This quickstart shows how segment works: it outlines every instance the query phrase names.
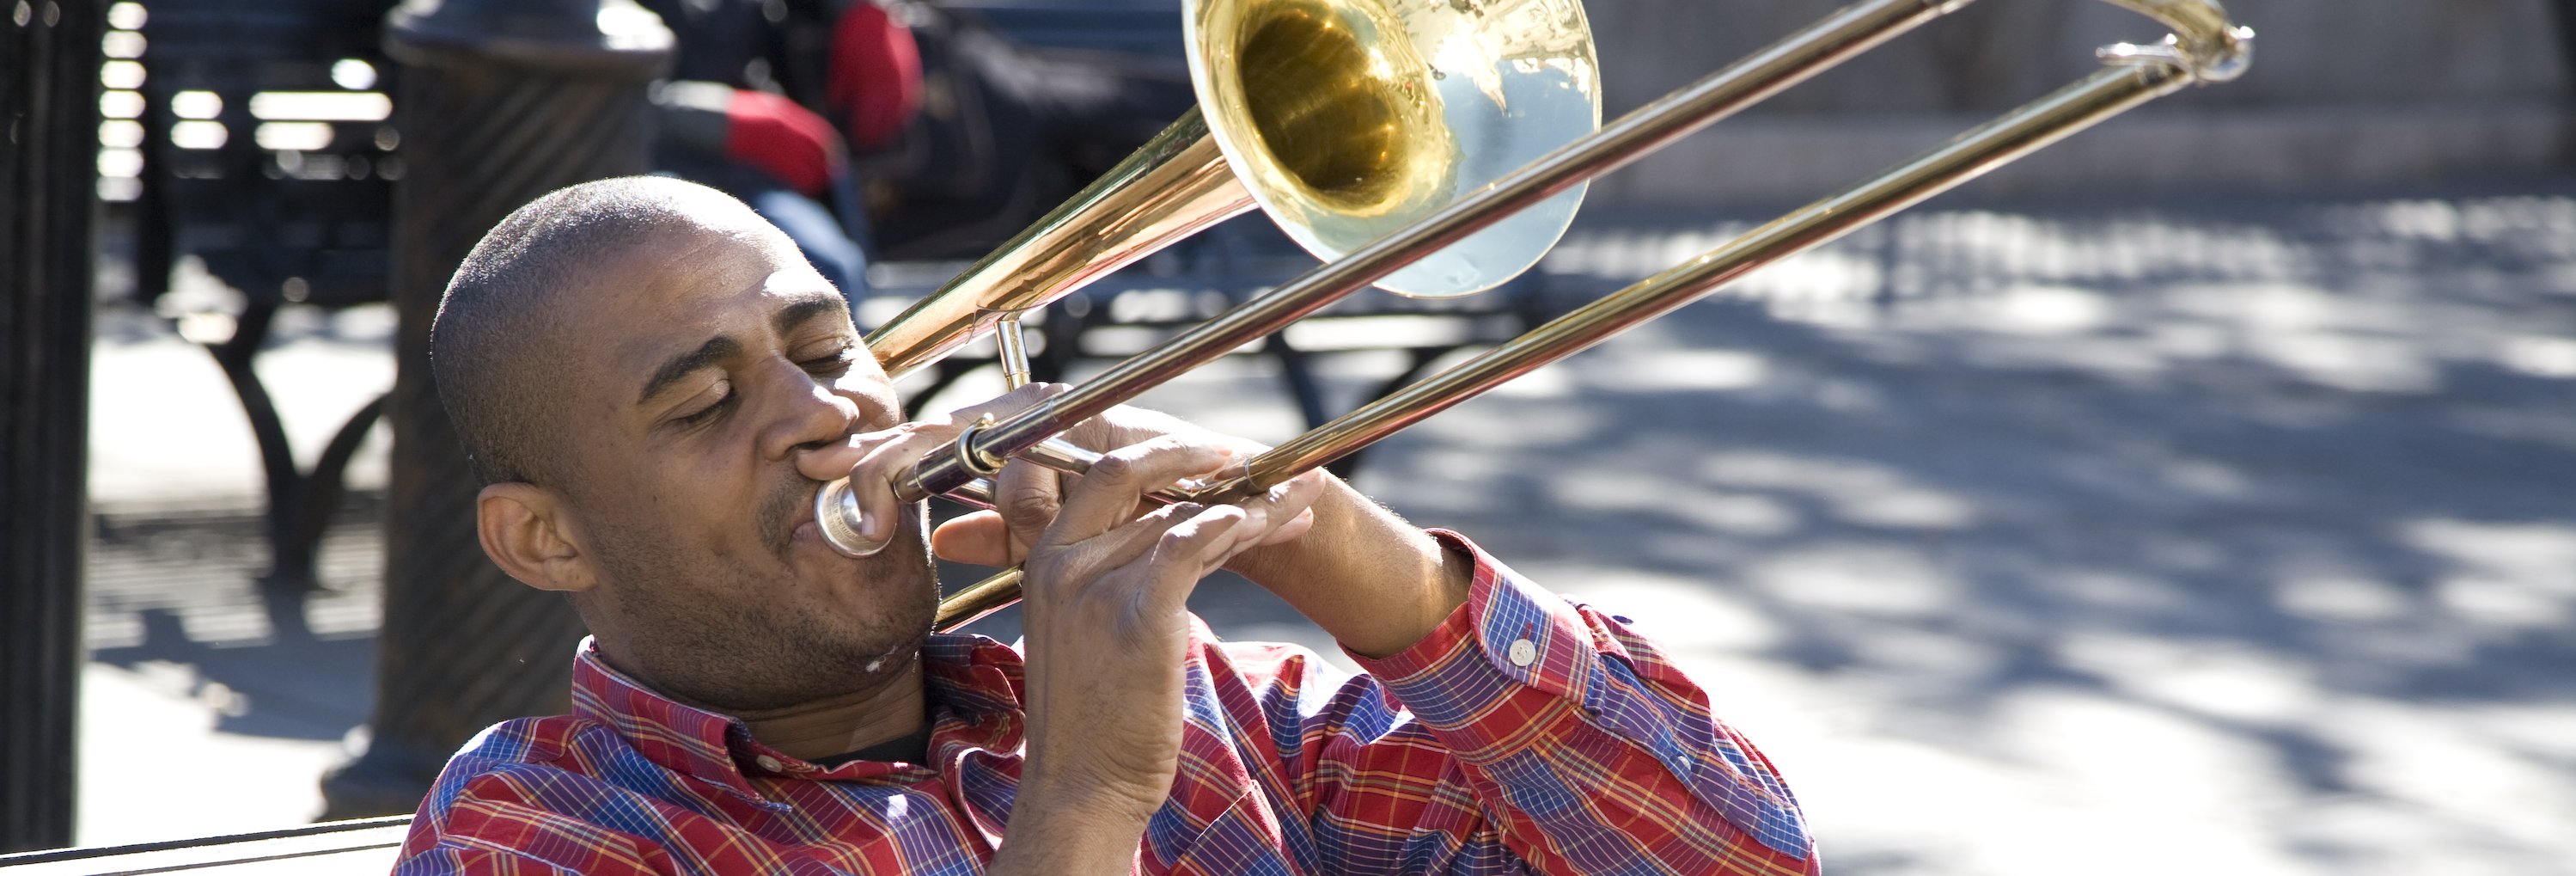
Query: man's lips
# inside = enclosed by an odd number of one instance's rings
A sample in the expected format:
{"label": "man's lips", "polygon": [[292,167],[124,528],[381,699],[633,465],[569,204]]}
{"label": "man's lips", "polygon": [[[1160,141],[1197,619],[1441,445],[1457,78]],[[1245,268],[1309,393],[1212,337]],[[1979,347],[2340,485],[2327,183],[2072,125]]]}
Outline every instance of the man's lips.
{"label": "man's lips", "polygon": [[803,531],[815,526],[811,499],[820,485],[808,479],[798,478],[794,482],[782,485],[764,504],[756,522],[763,539],[782,561],[786,558],[796,542],[809,538]]}
{"label": "man's lips", "polygon": [[[821,534],[816,518],[812,498],[809,494],[804,500],[797,503],[794,511],[788,522],[789,540],[793,542],[821,542]],[[814,485],[814,491],[819,492],[823,485],[818,483]]]}

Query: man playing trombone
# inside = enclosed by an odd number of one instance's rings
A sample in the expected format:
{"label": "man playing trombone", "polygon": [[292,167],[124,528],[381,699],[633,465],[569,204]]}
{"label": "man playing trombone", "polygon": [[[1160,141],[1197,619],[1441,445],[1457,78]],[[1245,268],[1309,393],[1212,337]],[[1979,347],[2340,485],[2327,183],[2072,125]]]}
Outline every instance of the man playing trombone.
{"label": "man playing trombone", "polygon": [[[776,230],[731,198],[687,182],[646,178],[587,183],[539,199],[493,228],[455,276],[434,330],[433,360],[443,397],[484,481],[477,517],[485,551],[517,580],[566,593],[593,634],[575,654],[574,714],[506,721],[466,744],[422,803],[397,873],[1815,873],[1818,861],[1797,803],[1759,751],[1712,715],[1709,697],[1645,639],[1609,616],[1542,591],[1454,533],[1419,530],[1325,474],[1306,474],[1239,505],[1147,505],[1145,493],[1242,462],[1244,444],[1123,408],[1067,436],[1105,454],[1078,479],[1016,462],[1001,471],[992,510],[927,529],[922,511],[898,508],[883,485],[980,414],[1016,412],[1051,391],[1033,386],[946,418],[906,422],[887,378],[855,334],[840,296]],[[1218,642],[1183,604],[1198,578],[1223,566],[1265,586],[1333,635],[1370,674],[1345,679],[1296,647]],[[929,631],[938,598],[929,552],[957,560],[1027,569],[1024,647]],[[855,560],[826,546],[812,516],[816,487],[846,475],[887,551]]]}

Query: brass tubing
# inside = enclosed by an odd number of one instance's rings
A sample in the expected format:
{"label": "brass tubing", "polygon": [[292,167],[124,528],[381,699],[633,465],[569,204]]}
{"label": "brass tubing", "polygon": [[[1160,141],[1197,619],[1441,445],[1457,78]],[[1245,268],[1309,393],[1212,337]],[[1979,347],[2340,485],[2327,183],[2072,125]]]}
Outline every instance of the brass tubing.
{"label": "brass tubing", "polygon": [[[1165,345],[1124,361],[1075,389],[975,434],[976,457],[1006,458],[1192,369],[1272,332],[1516,212],[1632,161],[1963,5],[1969,0],[1868,0],[1837,12],[1799,32],[1629,114],[1527,166],[1338,261],[1322,265],[1168,341]],[[974,479],[955,453],[934,451],[894,486],[901,501],[916,501]]]}
{"label": "brass tubing", "polygon": [[1037,308],[1214,223],[1252,209],[1252,196],[1230,171],[1199,111],[1194,108],[1089,186],[974,265],[870,334],[864,342],[891,378],[899,378],[941,358],[1008,316]]}
{"label": "brass tubing", "polygon": [[998,350],[997,357],[1001,366],[1005,387],[1016,390],[1030,382],[1032,375],[1021,321],[1022,311],[1012,311],[1000,316],[994,327]]}
{"label": "brass tubing", "polygon": [[942,598],[934,618],[933,629],[942,632],[950,632],[1016,603],[1021,598],[1023,571],[1014,566]]}

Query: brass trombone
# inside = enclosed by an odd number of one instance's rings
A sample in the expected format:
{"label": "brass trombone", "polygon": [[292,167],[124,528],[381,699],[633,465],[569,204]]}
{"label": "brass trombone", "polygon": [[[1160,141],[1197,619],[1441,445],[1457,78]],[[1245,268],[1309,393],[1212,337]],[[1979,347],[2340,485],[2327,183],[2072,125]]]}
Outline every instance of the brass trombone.
{"label": "brass trombone", "polygon": [[[1251,459],[1243,472],[1216,483],[1190,485],[1163,498],[1215,503],[1249,497],[1516,377],[1688,303],[1754,270],[1826,243],[2134,107],[2192,85],[2228,81],[2241,75],[2250,61],[2253,32],[2231,22],[2217,0],[2104,0],[2154,18],[2172,31],[2159,44],[2116,44],[2098,51],[2106,68],[1956,137],[1951,141],[1387,396]],[[1004,460],[1020,457],[1078,473],[1089,454],[1049,440],[1054,435],[1421,259],[1504,222],[1519,211],[1577,191],[1586,182],[1972,0],[1864,0],[1456,198],[1091,380],[1004,421],[979,423],[891,486],[905,501],[963,492],[970,500]],[[1020,577],[1012,569],[943,600],[935,626],[950,630],[1017,600]],[[847,483],[834,482],[817,493],[818,520],[837,548],[863,555]],[[1192,12],[1192,56],[1202,104],[1211,103],[1210,71],[1198,61],[1228,51],[1227,44],[1199,45],[1211,31],[1203,19],[1225,2],[1209,2]]]}

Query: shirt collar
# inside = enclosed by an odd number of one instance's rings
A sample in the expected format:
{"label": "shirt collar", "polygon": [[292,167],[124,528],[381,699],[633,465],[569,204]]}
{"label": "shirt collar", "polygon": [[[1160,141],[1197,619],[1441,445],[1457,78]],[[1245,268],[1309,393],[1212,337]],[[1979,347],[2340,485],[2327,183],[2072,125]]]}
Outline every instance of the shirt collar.
{"label": "shirt collar", "polygon": [[[890,777],[915,770],[876,762],[857,762],[827,769],[790,757],[756,741],[740,719],[680,703],[617,670],[600,657],[594,638],[585,637],[577,650],[573,672],[573,709],[575,716],[610,728],[641,756],[662,767],[727,788],[753,801],[762,797],[749,783],[747,772],[845,780]],[[982,635],[933,634],[922,648],[926,704],[933,723],[932,761],[950,764],[961,747],[1015,752],[1019,742],[1024,674],[1020,653]]]}

